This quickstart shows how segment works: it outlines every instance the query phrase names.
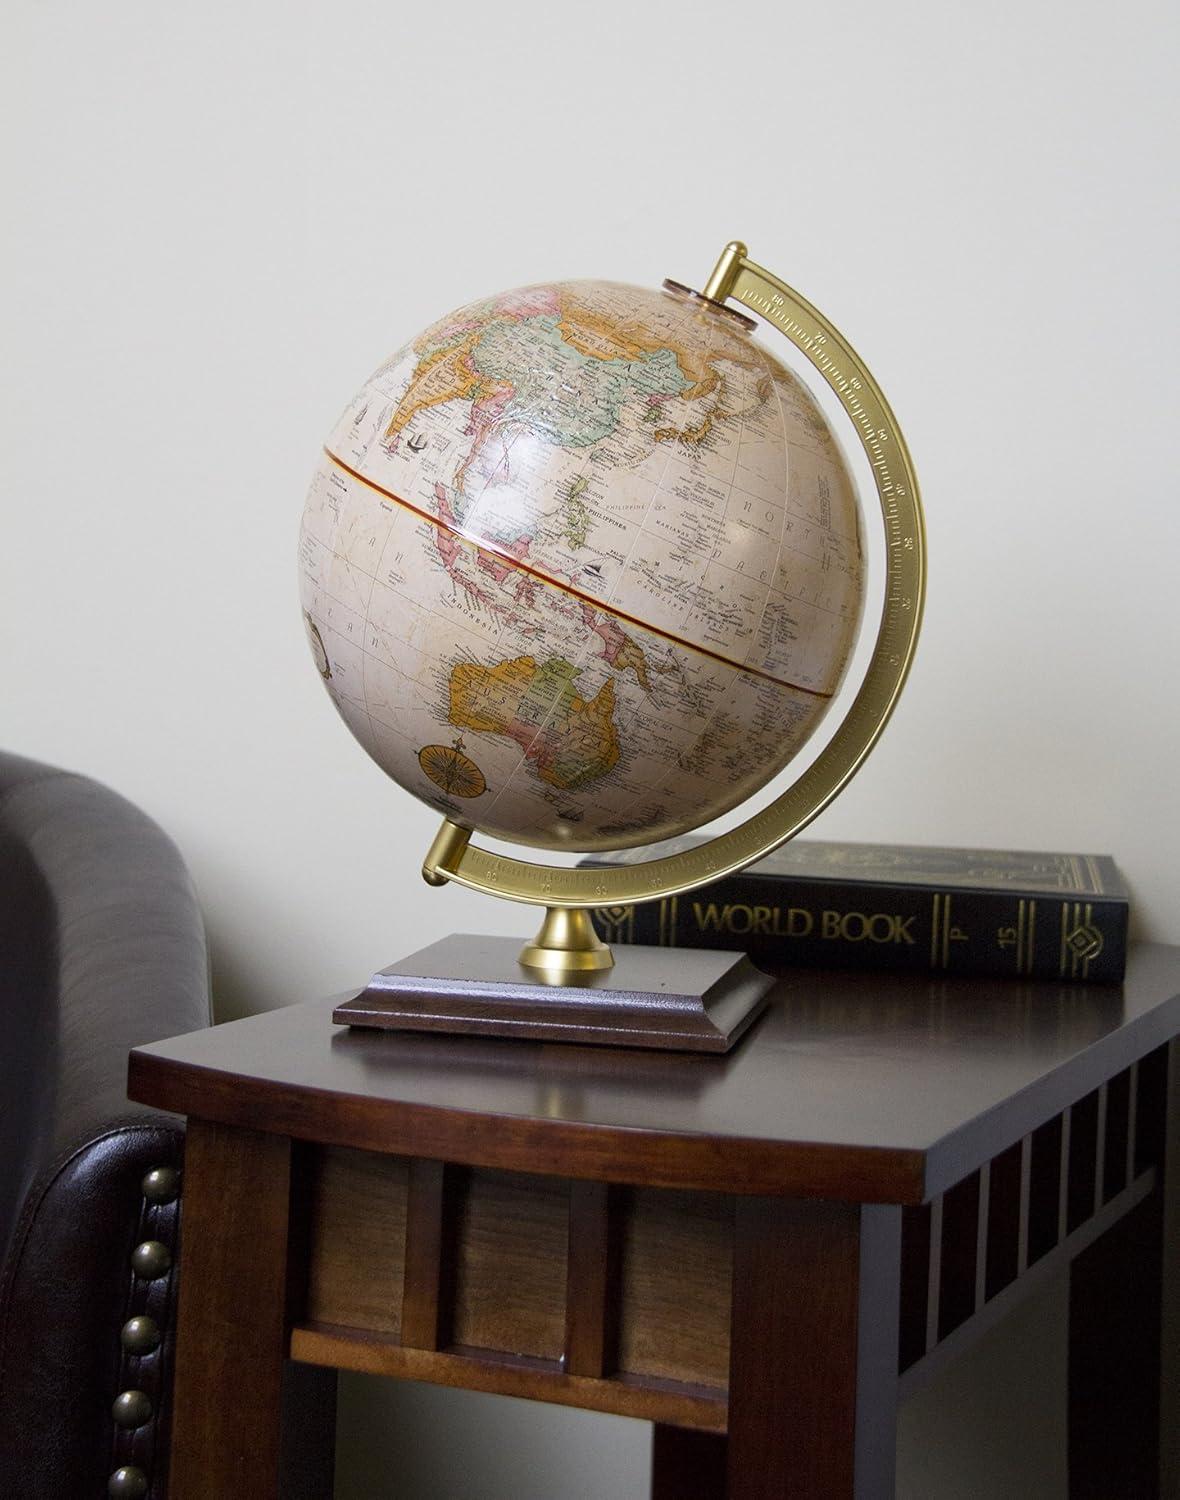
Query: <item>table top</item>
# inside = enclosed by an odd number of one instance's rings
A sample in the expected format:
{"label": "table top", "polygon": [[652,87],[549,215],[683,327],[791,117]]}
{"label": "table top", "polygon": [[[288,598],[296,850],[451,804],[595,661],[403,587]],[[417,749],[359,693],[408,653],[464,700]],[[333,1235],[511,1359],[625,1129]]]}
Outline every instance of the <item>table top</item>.
{"label": "table top", "polygon": [[215,1121],[327,1143],[497,1168],[672,1187],[900,1203],[923,1203],[1180,1031],[1180,947],[1133,945],[1122,987],[816,971],[792,973],[775,987],[767,1011],[729,1056],[645,1053],[611,1048],[341,1028],[330,1022],[336,997],[291,1006],[134,1050],[130,1058],[129,1095],[143,1103]]}

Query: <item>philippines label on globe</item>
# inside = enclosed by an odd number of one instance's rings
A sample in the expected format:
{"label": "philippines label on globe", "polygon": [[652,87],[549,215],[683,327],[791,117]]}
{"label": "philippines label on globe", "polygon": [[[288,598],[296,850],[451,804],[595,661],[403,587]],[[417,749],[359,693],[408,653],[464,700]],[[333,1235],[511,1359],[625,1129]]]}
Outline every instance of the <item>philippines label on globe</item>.
{"label": "philippines label on globe", "polygon": [[304,509],[300,546],[302,604],[316,662],[328,692],[357,740],[394,780],[450,819],[502,839],[546,848],[588,851],[650,843],[696,827],[747,799],[789,762],[820,722],[848,664],[865,595],[861,526],[854,482],[826,420],[802,382],[749,337],[740,318],[685,295],[590,280],[529,287],[465,307],[436,324],[376,370],[330,434]]}

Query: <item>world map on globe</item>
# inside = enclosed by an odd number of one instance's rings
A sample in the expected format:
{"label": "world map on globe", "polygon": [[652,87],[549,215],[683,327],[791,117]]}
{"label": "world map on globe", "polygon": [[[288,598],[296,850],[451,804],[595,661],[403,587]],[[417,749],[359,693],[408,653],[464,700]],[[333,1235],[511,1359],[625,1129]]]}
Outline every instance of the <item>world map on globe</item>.
{"label": "world map on globe", "polygon": [[854,481],[825,418],[801,380],[751,339],[741,318],[684,293],[584,280],[528,287],[470,305],[444,318],[380,366],[344,412],[328,439],[305,502],[300,539],[300,599],[317,666],[337,709],[361,745],[395,781],[453,821],[517,843],[582,851],[627,847],[675,836],[731,809],[765,785],[803,747],[837,690],[853,647],[864,595],[863,541]]}

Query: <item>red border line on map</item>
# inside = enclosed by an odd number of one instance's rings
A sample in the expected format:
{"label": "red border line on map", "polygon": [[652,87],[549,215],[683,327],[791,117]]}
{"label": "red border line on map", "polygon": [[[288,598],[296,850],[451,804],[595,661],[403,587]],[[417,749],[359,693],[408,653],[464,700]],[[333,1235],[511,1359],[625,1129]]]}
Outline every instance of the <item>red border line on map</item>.
{"label": "red border line on map", "polygon": [[560,591],[595,609],[734,670],[813,697],[828,700],[832,694],[780,679],[763,670],[738,662],[632,615],[539,570],[510,553],[483,540],[478,540],[451,526],[436,516],[380,485],[345,462],[325,446],[323,451],[328,459],[343,472],[383,497],[479,552],[484,552],[536,580]]}

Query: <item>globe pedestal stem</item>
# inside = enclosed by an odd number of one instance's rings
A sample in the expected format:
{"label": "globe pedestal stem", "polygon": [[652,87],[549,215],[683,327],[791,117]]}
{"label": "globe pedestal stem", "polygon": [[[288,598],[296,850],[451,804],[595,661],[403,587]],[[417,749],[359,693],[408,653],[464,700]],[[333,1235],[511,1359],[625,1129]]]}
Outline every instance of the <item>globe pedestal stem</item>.
{"label": "globe pedestal stem", "polygon": [[551,907],[546,909],[546,914],[536,938],[521,950],[519,960],[521,964],[540,971],[550,979],[566,974],[608,969],[613,967],[614,959],[610,949],[597,935],[587,910],[580,908]]}

